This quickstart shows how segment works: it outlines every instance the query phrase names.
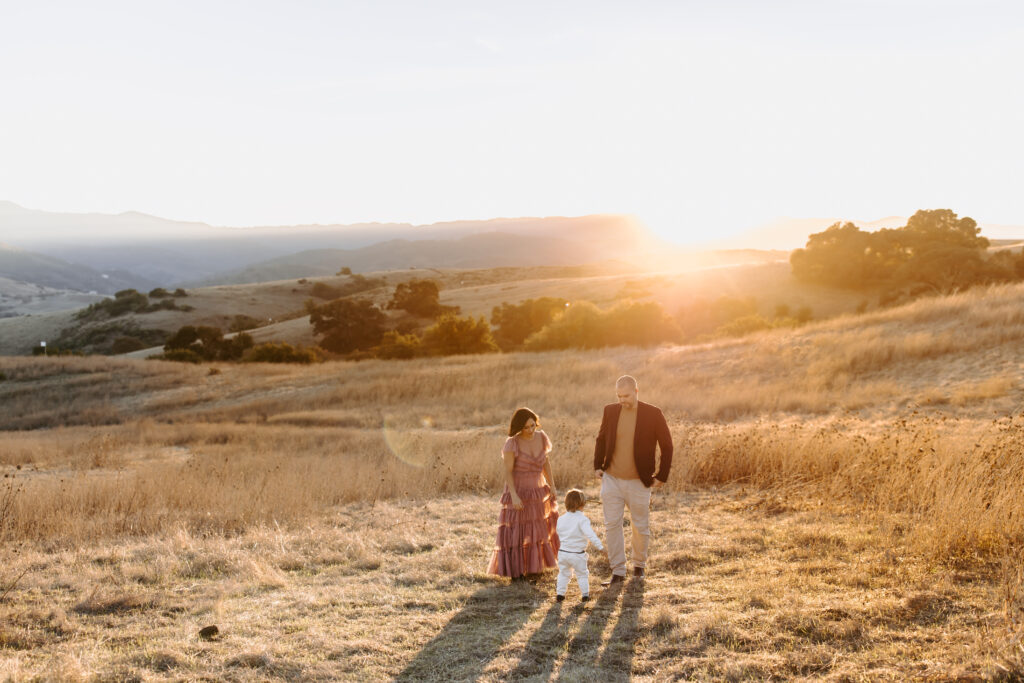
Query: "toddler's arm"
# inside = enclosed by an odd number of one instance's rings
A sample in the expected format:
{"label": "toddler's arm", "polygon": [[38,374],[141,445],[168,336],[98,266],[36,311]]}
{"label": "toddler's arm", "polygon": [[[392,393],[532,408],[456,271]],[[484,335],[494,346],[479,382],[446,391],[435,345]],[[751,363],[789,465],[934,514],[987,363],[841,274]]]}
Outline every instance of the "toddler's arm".
{"label": "toddler's arm", "polygon": [[584,517],[580,526],[581,529],[588,540],[599,550],[605,550],[600,540],[592,528],[589,518]]}

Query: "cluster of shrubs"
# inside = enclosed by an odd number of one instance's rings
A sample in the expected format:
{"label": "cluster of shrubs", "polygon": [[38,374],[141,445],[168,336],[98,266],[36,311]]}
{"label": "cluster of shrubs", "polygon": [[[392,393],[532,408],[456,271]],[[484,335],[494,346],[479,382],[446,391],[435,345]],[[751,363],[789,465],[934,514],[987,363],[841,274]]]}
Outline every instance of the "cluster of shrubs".
{"label": "cluster of shrubs", "polygon": [[111,320],[86,327],[72,326],[64,329],[54,341],[53,346],[77,352],[84,352],[110,354],[120,354],[164,344],[169,332],[161,329],[145,329],[133,320]]}
{"label": "cluster of shrubs", "polygon": [[[590,349],[614,346],[643,346],[699,340],[716,336],[737,336],[775,327],[798,325],[813,318],[810,309],[805,306],[793,313],[788,305],[777,305],[774,319],[760,317],[755,300],[720,297],[713,301],[698,301],[681,310],[675,319],[656,302],[625,301],[605,310],[588,301],[572,302],[556,297],[542,297],[513,304],[506,302],[493,308],[489,325],[483,317],[461,316],[457,307],[440,305],[438,284],[431,280],[414,280],[397,285],[393,295],[383,309],[369,300],[339,297],[319,305],[309,298],[304,304],[320,348],[325,353],[355,359],[371,358],[398,359],[521,350],[540,351],[575,348]],[[227,340],[219,328],[185,326],[167,341],[162,359],[191,362],[228,361],[312,363],[323,357],[315,350],[283,344],[254,345],[251,337],[239,331],[259,324],[259,319],[239,315],[232,321],[231,329],[240,333]],[[402,310],[409,316],[396,322],[384,310]]]}
{"label": "cluster of shrubs", "polygon": [[[342,297],[319,305],[308,299],[305,306],[320,347],[327,352],[353,358],[407,359],[424,356],[487,353],[518,350],[539,351],[574,348],[589,349],[613,346],[647,346],[694,341],[716,336],[737,336],[775,327],[800,325],[813,317],[809,308],[803,307],[793,314],[787,305],[778,305],[774,319],[760,317],[755,300],[723,297],[711,302],[699,301],[680,311],[677,321],[656,302],[624,301],[609,309],[602,309],[587,300],[573,303],[558,297],[540,297],[513,304],[506,302],[493,308],[489,324],[483,317],[460,316],[458,308],[439,304],[439,284],[431,280],[414,280],[396,285],[393,296],[383,309],[369,301]],[[409,317],[390,320],[384,310],[403,310]],[[425,328],[421,320],[431,320]]]}
{"label": "cluster of shrubs", "polygon": [[295,347],[286,343],[268,343],[255,345],[251,336],[242,332],[228,339],[219,328],[210,326],[183,326],[165,342],[163,354],[152,357],[155,359],[196,363],[208,361],[268,362],[275,363],[310,363],[318,361],[319,357],[314,350]]}
{"label": "cluster of shrubs", "polygon": [[241,332],[230,339],[224,339],[224,333],[218,328],[210,326],[194,326],[188,325],[182,327],[166,341],[162,358],[168,360],[191,362],[240,360],[244,352],[254,346],[252,336]]}
{"label": "cluster of shrubs", "polygon": [[160,299],[158,298],[179,297],[187,297],[188,295],[185,289],[179,288],[175,289],[174,292],[168,292],[166,289],[157,287],[152,290],[148,293],[149,298]]}
{"label": "cluster of shrubs", "polygon": [[[309,293],[315,298],[331,300],[359,293],[386,285],[386,280],[382,278],[368,278],[362,274],[340,273],[348,276],[348,280],[339,285],[331,285],[321,282],[314,282]],[[305,284],[309,281],[300,280],[299,284]]]}
{"label": "cluster of shrubs", "polygon": [[773,317],[766,317],[760,314],[757,302],[754,297],[732,297],[723,295],[713,300],[699,299],[680,309],[676,317],[684,342],[697,343],[716,338],[727,337],[737,337],[764,330],[783,327],[797,327],[814,319],[812,308],[803,305],[794,311],[788,304],[779,304],[775,306]]}
{"label": "cluster of shrubs", "polygon": [[[440,305],[439,297],[440,287],[434,280],[413,280],[398,284],[385,309],[405,312],[408,316],[394,329],[388,329],[389,318],[382,308],[367,300],[339,298],[319,305],[310,300],[305,303],[315,334],[320,337],[319,346],[329,352],[356,358],[378,357],[383,358],[410,358],[426,355],[449,355],[497,352],[499,349],[484,318],[460,317],[458,307]],[[416,331],[424,318],[433,322],[419,335]]]}
{"label": "cluster of shrubs", "polygon": [[988,254],[989,241],[981,235],[976,222],[968,217],[960,218],[950,209],[918,210],[904,227],[865,232],[852,223],[836,223],[822,232],[810,235],[805,248],[794,251],[790,259],[793,275],[803,282],[847,289],[877,291],[880,305],[896,304],[927,294],[944,294],[974,286],[1024,279],[1024,254],[1005,251]]}
{"label": "cluster of shrubs", "polygon": [[264,324],[264,320],[247,315],[241,314],[236,314],[231,320],[228,327],[228,332],[241,332],[259,327]]}
{"label": "cluster of shrubs", "polygon": [[32,348],[32,356],[83,356],[86,354],[82,351],[77,349],[72,349],[55,345],[48,345],[47,347],[37,346]]}
{"label": "cluster of shrubs", "polygon": [[[186,305],[178,305],[173,297],[187,296],[186,292],[179,288],[172,294],[161,288],[156,288],[150,292],[148,296],[134,289],[127,289],[116,292],[113,298],[93,303],[76,314],[76,318],[80,320],[92,320],[117,317],[131,313],[147,313],[162,310],[169,310],[192,311],[193,307]],[[150,298],[159,300],[151,303]]]}

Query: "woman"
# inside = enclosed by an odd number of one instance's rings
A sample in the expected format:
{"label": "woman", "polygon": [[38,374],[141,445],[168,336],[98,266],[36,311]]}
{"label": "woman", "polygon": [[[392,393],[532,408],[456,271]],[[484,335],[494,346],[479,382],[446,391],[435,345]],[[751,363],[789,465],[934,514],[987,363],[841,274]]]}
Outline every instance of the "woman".
{"label": "woman", "polygon": [[558,515],[556,497],[548,454],[551,450],[551,441],[539,427],[537,415],[527,408],[519,408],[513,415],[509,430],[509,436],[502,449],[505,473],[505,488],[500,500],[501,506],[496,546],[488,568],[488,573],[515,578],[556,567],[559,542],[556,530]]}

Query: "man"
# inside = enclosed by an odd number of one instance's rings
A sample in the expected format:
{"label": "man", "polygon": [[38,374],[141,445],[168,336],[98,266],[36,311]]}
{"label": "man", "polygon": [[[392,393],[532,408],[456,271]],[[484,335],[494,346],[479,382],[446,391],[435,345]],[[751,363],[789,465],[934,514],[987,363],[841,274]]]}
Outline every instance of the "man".
{"label": "man", "polygon": [[[661,409],[638,400],[638,386],[635,378],[626,374],[616,381],[617,403],[605,406],[602,421],[595,445],[594,464],[596,476],[602,480],[601,493],[606,531],[606,545],[612,572],[611,579],[601,584],[606,586],[624,581],[626,577],[625,540],[623,530],[624,507],[630,510],[632,532],[632,559],[634,576],[642,580],[645,575],[649,536],[649,511],[652,488],[660,488],[667,480],[671,464],[673,446],[668,426]],[[660,446],[660,462],[655,473],[655,446]]]}

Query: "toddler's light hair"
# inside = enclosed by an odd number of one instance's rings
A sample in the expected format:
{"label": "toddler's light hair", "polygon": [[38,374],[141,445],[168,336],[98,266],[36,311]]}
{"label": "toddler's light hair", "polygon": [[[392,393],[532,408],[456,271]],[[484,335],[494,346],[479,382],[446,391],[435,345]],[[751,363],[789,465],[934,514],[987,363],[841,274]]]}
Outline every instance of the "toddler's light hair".
{"label": "toddler's light hair", "polygon": [[584,508],[586,501],[585,496],[581,490],[577,489],[571,489],[566,494],[564,504],[566,509],[571,512],[580,510]]}

